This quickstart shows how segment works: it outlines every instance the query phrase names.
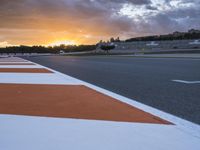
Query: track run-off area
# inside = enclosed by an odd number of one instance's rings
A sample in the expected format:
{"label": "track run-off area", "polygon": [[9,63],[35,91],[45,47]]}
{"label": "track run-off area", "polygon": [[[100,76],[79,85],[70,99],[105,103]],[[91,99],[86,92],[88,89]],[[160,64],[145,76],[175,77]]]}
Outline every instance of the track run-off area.
{"label": "track run-off area", "polygon": [[[117,93],[95,85],[71,76],[72,71],[69,70],[69,74],[55,71],[53,67],[44,67],[42,63],[38,63],[17,57],[10,57],[8,58],[0,58],[0,149],[5,150],[36,150],[45,150],[43,149],[53,150],[57,149],[62,150],[70,149],[75,150],[85,149],[90,150],[130,150],[134,149],[147,150],[151,149],[156,150],[169,150],[173,149],[188,150],[188,149],[197,150],[200,148],[200,126],[196,124],[160,110],[158,109]],[[46,57],[49,59],[64,59],[65,57]],[[75,58],[70,58],[71,63],[78,63]],[[36,57],[29,59],[37,59]],[[109,73],[109,68],[106,69]]]}
{"label": "track run-off area", "polygon": [[68,56],[45,56],[43,57],[27,57],[25,58],[51,68],[67,75],[69,75],[97,86],[129,98],[171,114],[198,124],[200,124],[200,82],[200,59],[194,58],[153,58],[125,56],[86,56],[82,57]]}

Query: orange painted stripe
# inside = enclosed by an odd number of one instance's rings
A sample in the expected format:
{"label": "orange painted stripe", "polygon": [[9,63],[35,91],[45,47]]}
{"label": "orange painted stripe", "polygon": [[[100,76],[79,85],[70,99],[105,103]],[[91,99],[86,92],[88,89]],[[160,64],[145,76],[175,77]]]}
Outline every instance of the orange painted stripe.
{"label": "orange painted stripe", "polygon": [[3,114],[28,115],[35,116],[60,117],[67,118],[88,119],[101,120],[117,121],[128,122],[153,123],[158,124],[171,124],[171,123],[160,118],[152,115],[130,105],[126,104],[108,96],[107,96],[81,85],[39,85],[17,84],[0,84],[0,113]]}
{"label": "orange painted stripe", "polygon": [[34,65],[36,64],[30,63],[0,63],[0,65]]}
{"label": "orange painted stripe", "polygon": [[42,68],[0,68],[0,73],[54,73],[52,71]]}

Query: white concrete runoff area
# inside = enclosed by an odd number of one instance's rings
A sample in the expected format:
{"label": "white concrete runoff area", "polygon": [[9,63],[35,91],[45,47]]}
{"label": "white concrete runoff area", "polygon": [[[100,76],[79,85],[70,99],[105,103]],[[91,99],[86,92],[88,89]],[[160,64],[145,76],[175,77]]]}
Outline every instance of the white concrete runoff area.
{"label": "white concrete runoff area", "polygon": [[91,120],[71,119],[51,118],[41,117],[29,117],[25,116],[5,115],[0,115],[0,145],[2,150],[71,150],[135,150],[133,149],[140,150],[199,150],[200,146],[200,139],[183,132],[173,125],[141,124],[143,123],[128,123],[122,122],[102,121]]}

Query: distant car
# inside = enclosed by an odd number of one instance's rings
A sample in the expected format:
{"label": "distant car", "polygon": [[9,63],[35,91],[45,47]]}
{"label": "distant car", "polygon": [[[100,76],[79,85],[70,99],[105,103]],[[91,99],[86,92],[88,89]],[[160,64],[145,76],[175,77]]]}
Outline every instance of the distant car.
{"label": "distant car", "polygon": [[200,41],[198,40],[194,40],[194,41],[189,43],[189,44],[193,44],[198,45],[200,44]]}
{"label": "distant car", "polygon": [[62,50],[59,51],[60,54],[64,54],[65,52]]}
{"label": "distant car", "polygon": [[153,40],[152,42],[145,44],[148,46],[158,46],[159,44],[154,42]]}

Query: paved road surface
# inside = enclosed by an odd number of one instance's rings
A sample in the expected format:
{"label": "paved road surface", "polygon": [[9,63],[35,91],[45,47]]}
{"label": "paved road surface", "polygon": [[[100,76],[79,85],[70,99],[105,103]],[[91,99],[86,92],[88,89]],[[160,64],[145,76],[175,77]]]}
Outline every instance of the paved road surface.
{"label": "paved road surface", "polygon": [[200,81],[200,59],[174,58],[142,58],[120,57],[113,56],[107,57],[103,56],[83,57],[52,56],[51,56],[46,56],[42,57],[31,57],[25,58],[30,60],[41,64],[66,74],[88,82],[109,90],[151,106],[170,113],[193,122],[200,124],[200,84],[187,84],[171,81],[174,80]]}

